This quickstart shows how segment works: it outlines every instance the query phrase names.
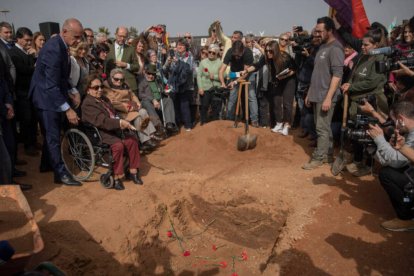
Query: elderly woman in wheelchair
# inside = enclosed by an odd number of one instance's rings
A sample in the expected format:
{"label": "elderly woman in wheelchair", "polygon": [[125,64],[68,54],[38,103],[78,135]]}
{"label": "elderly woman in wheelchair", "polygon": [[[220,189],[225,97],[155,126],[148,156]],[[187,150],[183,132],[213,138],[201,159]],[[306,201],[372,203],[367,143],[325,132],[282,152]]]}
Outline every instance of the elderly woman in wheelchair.
{"label": "elderly woman in wheelchair", "polygon": [[124,177],[124,151],[127,151],[129,159],[129,174],[128,178],[136,184],[142,185],[143,183],[139,175],[140,157],[137,138],[135,132],[136,128],[126,120],[119,118],[114,108],[109,99],[103,96],[103,85],[101,80],[98,75],[89,75],[86,81],[86,96],[81,106],[82,116],[82,122],[95,126],[98,130],[103,144],[109,144],[112,153],[114,177],[115,179],[113,187],[117,190],[123,190],[124,186],[121,179]]}
{"label": "elderly woman in wheelchair", "polygon": [[104,82],[104,89],[103,94],[109,99],[121,118],[131,123],[137,130],[139,139],[141,143],[141,150],[148,151],[154,150],[162,138],[157,136],[156,135],[156,130],[153,123],[152,123],[146,110],[142,107],[140,102],[136,95],[130,90],[124,79],[124,72],[120,68],[115,68],[110,72],[110,76],[107,81]]}

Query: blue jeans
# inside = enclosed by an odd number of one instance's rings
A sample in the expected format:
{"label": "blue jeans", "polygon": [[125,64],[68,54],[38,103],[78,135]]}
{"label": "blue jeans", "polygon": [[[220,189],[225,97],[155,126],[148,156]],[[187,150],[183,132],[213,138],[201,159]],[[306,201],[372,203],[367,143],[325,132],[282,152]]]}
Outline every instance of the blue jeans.
{"label": "blue jeans", "polygon": [[[258,120],[258,107],[256,94],[255,85],[255,81],[253,81],[250,85],[248,93],[249,108],[250,118],[252,122],[257,122]],[[238,83],[230,92],[227,109],[227,119],[230,120],[234,120],[235,118],[235,111],[237,102],[239,85]],[[244,92],[245,91],[242,91],[242,96]]]}

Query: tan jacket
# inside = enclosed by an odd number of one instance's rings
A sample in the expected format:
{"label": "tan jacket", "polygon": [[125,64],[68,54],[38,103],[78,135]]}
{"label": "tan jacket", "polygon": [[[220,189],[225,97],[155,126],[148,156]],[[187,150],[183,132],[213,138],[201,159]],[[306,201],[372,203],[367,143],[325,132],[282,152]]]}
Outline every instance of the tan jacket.
{"label": "tan jacket", "polygon": [[111,102],[115,109],[122,119],[124,119],[130,122],[134,120],[134,119],[138,117],[138,111],[129,111],[127,106],[134,102],[139,106],[141,105],[139,100],[136,96],[131,90],[127,89],[113,89],[108,86],[104,86],[104,94]]}

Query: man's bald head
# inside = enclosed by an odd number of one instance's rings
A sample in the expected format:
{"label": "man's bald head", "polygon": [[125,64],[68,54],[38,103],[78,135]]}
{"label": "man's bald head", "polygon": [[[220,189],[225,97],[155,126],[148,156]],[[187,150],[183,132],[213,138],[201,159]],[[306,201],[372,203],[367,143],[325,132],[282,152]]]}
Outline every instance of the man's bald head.
{"label": "man's bald head", "polygon": [[71,46],[75,46],[81,41],[83,33],[83,27],[81,23],[78,19],[74,18],[69,18],[64,21],[61,32],[61,35],[66,44],[70,47]]}
{"label": "man's bald head", "polygon": [[120,45],[124,45],[127,37],[128,37],[128,29],[124,26],[119,26],[116,30],[115,36],[117,44]]}

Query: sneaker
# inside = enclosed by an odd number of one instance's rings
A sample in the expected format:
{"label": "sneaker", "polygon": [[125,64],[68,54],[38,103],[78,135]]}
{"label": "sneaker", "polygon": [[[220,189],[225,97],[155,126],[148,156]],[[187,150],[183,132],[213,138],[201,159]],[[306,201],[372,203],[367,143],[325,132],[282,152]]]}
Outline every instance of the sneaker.
{"label": "sneaker", "polygon": [[357,170],[351,173],[353,176],[360,177],[371,174],[371,168],[365,165],[361,165],[361,166],[357,168]]}
{"label": "sneaker", "polygon": [[330,164],[334,162],[334,158],[333,155],[330,154],[325,156],[324,157],[322,161],[323,163],[327,163]]}
{"label": "sneaker", "polygon": [[321,160],[311,159],[310,161],[302,166],[302,169],[307,170],[312,170],[319,167],[323,165],[323,161]]}
{"label": "sneaker", "polygon": [[272,132],[277,133],[281,132],[283,128],[283,123],[277,123],[275,127],[272,129],[271,130]]}
{"label": "sneaker", "polygon": [[414,220],[401,220],[397,218],[395,218],[395,219],[383,222],[381,225],[384,229],[392,231],[414,231]]}
{"label": "sneaker", "polygon": [[187,132],[189,132],[193,129],[189,128],[186,128],[185,131]]}
{"label": "sneaker", "polygon": [[358,172],[358,168],[361,164],[361,162],[353,162],[351,163],[346,165],[346,167],[347,171],[351,173],[352,174],[356,172],[357,170]]}
{"label": "sneaker", "polygon": [[289,125],[285,124],[282,130],[281,129],[281,134],[285,136],[287,136],[288,135]]}

